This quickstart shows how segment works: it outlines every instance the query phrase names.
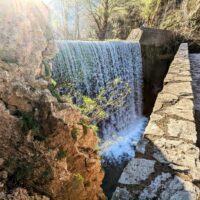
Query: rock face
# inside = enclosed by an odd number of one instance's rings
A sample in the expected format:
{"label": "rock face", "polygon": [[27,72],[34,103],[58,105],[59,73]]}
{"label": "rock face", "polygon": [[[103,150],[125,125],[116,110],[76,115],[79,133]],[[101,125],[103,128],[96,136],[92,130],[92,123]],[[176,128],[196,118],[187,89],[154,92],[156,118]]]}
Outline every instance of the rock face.
{"label": "rock face", "polygon": [[56,52],[56,48],[53,41],[48,23],[48,9],[38,0],[15,0],[0,1],[0,112],[0,199],[5,200],[42,200],[53,199],[60,200],[75,199],[80,200],[89,199],[93,200],[103,198],[103,194],[100,186],[102,181],[103,175],[100,164],[100,159],[96,150],[97,138],[93,130],[89,127],[88,120],[82,115],[78,109],[67,103],[60,103],[51,93],[48,88],[48,83],[43,77],[41,72],[44,67],[51,68],[50,62]]}
{"label": "rock face", "polygon": [[164,30],[147,28],[142,28],[138,29],[134,29],[129,36],[127,40],[135,40],[139,41],[141,45],[142,55],[143,66],[144,82],[143,94],[144,106],[144,115],[149,116],[153,110],[154,104],[158,94],[162,89],[163,85],[163,81],[167,73],[170,64],[174,57],[179,45],[178,36],[172,32]]}
{"label": "rock face", "polygon": [[[200,198],[200,187],[199,183],[200,179],[200,172],[199,149],[196,145],[197,139],[197,135],[195,122],[195,118],[193,112],[193,100],[192,81],[190,71],[190,64],[187,44],[181,44],[164,82],[164,87],[162,91],[158,96],[150,121],[145,131],[144,137],[139,143],[137,147],[136,157],[127,165],[119,181],[119,185],[113,196],[113,199],[120,199],[120,197],[125,191],[127,199],[133,199],[146,200],[153,199],[172,200],[176,199],[197,200]],[[141,173],[143,171],[146,173]]]}
{"label": "rock face", "polygon": [[54,51],[50,51],[55,47],[53,43],[51,31],[48,22],[49,19],[48,10],[44,4],[39,0],[34,0],[34,4],[29,1],[31,0],[18,1],[11,0],[7,1],[0,1],[0,37],[1,41],[0,48],[0,59],[8,63],[13,63],[17,64],[21,67],[25,67],[29,66],[29,72],[31,68],[35,71],[41,64],[42,59],[47,58],[51,58],[52,54],[54,55]]}

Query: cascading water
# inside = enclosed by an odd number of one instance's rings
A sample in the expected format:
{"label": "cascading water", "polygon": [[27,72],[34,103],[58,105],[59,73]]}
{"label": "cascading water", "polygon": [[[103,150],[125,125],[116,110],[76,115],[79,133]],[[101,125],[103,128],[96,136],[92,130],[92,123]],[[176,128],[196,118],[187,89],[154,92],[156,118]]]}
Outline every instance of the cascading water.
{"label": "cascading water", "polygon": [[130,92],[122,106],[118,107],[115,111],[112,109],[107,109],[108,117],[101,122],[101,153],[104,161],[109,160],[115,162],[119,162],[124,159],[128,159],[132,157],[134,153],[134,145],[139,139],[145,127],[146,119],[142,115],[142,65],[140,44],[136,42],[93,42],[71,41],[58,41],[59,53],[54,60],[53,74],[54,80],[74,82],[76,88],[81,94],[92,97],[99,93],[102,89],[106,88],[109,83],[116,79],[120,79],[123,83],[128,83]]}

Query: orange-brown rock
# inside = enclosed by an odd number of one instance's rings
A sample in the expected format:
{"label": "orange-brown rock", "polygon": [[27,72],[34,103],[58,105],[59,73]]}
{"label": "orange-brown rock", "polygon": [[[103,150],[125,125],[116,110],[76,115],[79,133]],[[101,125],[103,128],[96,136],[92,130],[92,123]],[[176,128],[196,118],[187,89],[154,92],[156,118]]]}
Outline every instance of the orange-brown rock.
{"label": "orange-brown rock", "polygon": [[44,4],[39,0],[9,0],[5,1],[0,1],[0,199],[9,200],[45,200],[49,199],[62,200],[92,200],[104,198],[101,187],[103,175],[101,168],[99,155],[96,150],[97,138],[94,132],[89,126],[87,120],[83,117],[78,109],[67,103],[59,103],[48,89],[48,82],[44,80],[40,72],[44,65],[51,67],[50,61],[56,53],[56,49],[48,23],[48,10]]}

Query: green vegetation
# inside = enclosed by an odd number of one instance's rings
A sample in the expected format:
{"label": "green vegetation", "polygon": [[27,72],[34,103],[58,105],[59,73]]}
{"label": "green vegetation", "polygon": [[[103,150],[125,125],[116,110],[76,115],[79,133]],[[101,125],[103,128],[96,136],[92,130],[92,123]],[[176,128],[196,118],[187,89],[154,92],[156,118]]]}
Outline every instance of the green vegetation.
{"label": "green vegetation", "polygon": [[95,149],[94,153],[99,154],[100,150],[100,148],[98,144],[97,144],[95,148]]}
{"label": "green vegetation", "polygon": [[118,108],[123,106],[127,97],[130,93],[130,88],[128,83],[124,83],[121,79],[117,78],[112,81],[113,82],[108,83],[106,87],[99,92],[95,98],[91,98],[87,96],[83,96],[82,99],[81,111],[87,116],[89,117],[93,125],[108,117],[108,110],[111,109],[114,111]]}
{"label": "green vegetation", "polygon": [[83,121],[82,121],[78,124],[82,125],[83,129],[83,134],[86,135],[88,131],[89,126]]}
{"label": "green vegetation", "polygon": [[88,127],[89,129],[88,125],[82,124],[83,130],[83,134],[86,135],[88,131]]}
{"label": "green vegetation", "polygon": [[[56,0],[52,3],[62,5],[62,20],[60,23],[60,16],[55,16],[54,23],[55,32],[60,34],[63,39],[93,40],[122,39],[126,39],[130,33],[132,29],[140,27],[143,25],[158,28],[165,28],[178,31],[182,30],[184,31],[186,36],[191,34],[190,30],[196,34],[198,39],[200,29],[199,22],[199,1],[189,0],[124,0]],[[72,10],[74,13],[74,18],[69,17]],[[176,19],[177,14],[173,14],[178,10],[178,16],[181,20]],[[62,23],[63,29],[60,29],[60,25],[57,25]],[[74,29],[69,28],[69,23],[73,28]],[[180,28],[179,30],[175,27]],[[172,22],[169,20],[172,19]]]}
{"label": "green vegetation", "polygon": [[71,132],[71,135],[74,140],[77,141],[79,133],[79,130],[77,128],[73,128]]}
{"label": "green vegetation", "polygon": [[51,76],[51,73],[47,62],[45,61],[43,61],[44,67],[44,74],[46,78],[47,76],[47,78]]}
{"label": "green vegetation", "polygon": [[91,125],[93,124],[89,125],[85,124],[87,123],[80,122],[80,126],[81,124],[83,128],[83,132],[85,136],[86,135],[88,131],[88,129],[92,129],[93,130],[95,134],[99,131],[99,128],[95,125]]}
{"label": "green vegetation", "polygon": [[[91,122],[89,123],[94,125],[106,118],[107,118],[108,114],[108,110],[110,109],[114,110],[120,107],[124,104],[127,97],[130,93],[131,92],[130,90],[129,83],[124,83],[121,79],[117,78],[110,82],[109,82],[105,88],[102,88],[96,96],[92,98],[88,96],[82,96],[80,92],[77,91],[75,85],[70,83],[58,84],[60,88],[67,88],[68,90],[68,94],[67,92],[68,97],[71,97],[71,99],[76,99],[76,103],[77,105],[80,109],[83,114],[87,116],[90,121]],[[93,128],[97,131],[96,127],[92,126],[89,128]]]}
{"label": "green vegetation", "polygon": [[34,168],[32,164],[28,163],[24,164],[23,164],[19,166],[18,166],[14,174],[14,178],[13,178],[15,183],[20,183],[22,181],[30,179],[34,172]]}
{"label": "green vegetation", "polygon": [[[74,84],[65,82],[63,84],[62,82],[58,83],[52,83],[51,86],[53,88],[52,93],[59,90],[64,88],[68,89],[66,94],[61,96],[59,94],[58,99],[62,99],[67,96],[68,99],[67,102],[75,103],[76,105],[84,115],[88,117],[87,123],[83,121],[85,120],[80,121],[80,126],[81,124],[83,128],[83,132],[85,135],[88,133],[88,129],[92,129],[96,133],[98,132],[98,128],[96,125],[103,120],[107,118],[111,108],[114,113],[118,108],[123,106],[125,102],[127,97],[130,95],[131,92],[128,81],[124,83],[121,79],[117,78],[111,82],[107,83],[107,85],[103,90],[103,87],[95,97],[83,96],[76,88]],[[76,141],[78,139],[79,131],[76,127],[71,130],[71,134],[72,138]],[[54,96],[58,95],[57,92]],[[75,102],[72,101],[75,99]]]}
{"label": "green vegetation", "polygon": [[31,131],[35,134],[38,134],[40,130],[40,126],[38,121],[34,118],[33,114],[28,112],[21,112],[22,120],[22,131],[26,133],[30,130],[33,130]]}
{"label": "green vegetation", "polygon": [[[100,40],[113,39],[119,38],[120,39],[126,39],[130,32],[133,28],[137,28],[143,24],[149,22],[160,4],[161,0],[71,0],[70,2],[67,0],[54,0],[55,4],[62,4],[63,9],[62,16],[63,21],[62,21],[64,29],[63,31],[59,29],[55,32],[60,31],[63,38],[68,39],[83,39],[92,40],[96,39]],[[69,14],[72,9],[76,17],[73,19],[69,18]],[[69,24],[75,25],[73,31],[68,29]],[[56,21],[60,19],[54,19]],[[83,31],[80,30],[83,29]]]}
{"label": "green vegetation", "polygon": [[53,171],[51,167],[52,166],[46,166],[46,167],[43,173],[42,172],[42,176],[41,179],[43,183],[48,183],[53,177]]}
{"label": "green vegetation", "polygon": [[36,119],[35,118],[33,113],[29,112],[23,112],[19,111],[19,116],[21,116],[22,126],[22,131],[27,134],[30,130],[32,132],[34,139],[39,140],[37,141],[42,141],[46,140],[46,138],[47,136],[43,134],[42,133],[39,121]]}
{"label": "green vegetation", "polygon": [[67,151],[62,148],[60,148],[57,154],[56,158],[59,160],[61,160],[67,157]]}
{"label": "green vegetation", "polygon": [[155,13],[158,8],[159,4],[160,6],[161,0],[142,0],[141,2],[141,6],[143,5],[143,7],[141,7],[141,16],[146,22],[148,22],[152,15],[152,13]]}
{"label": "green vegetation", "polygon": [[89,125],[89,129],[90,128],[96,133],[98,133],[99,129],[98,126],[94,125]]}
{"label": "green vegetation", "polygon": [[61,97],[59,93],[56,88],[56,84],[55,86],[53,81],[51,84],[49,84],[48,88],[52,95],[53,96],[60,102],[62,102]]}
{"label": "green vegetation", "polygon": [[14,167],[16,163],[16,160],[13,158],[9,158],[5,160],[4,165],[6,168],[10,168],[9,169]]}
{"label": "green vegetation", "polygon": [[84,177],[80,174],[78,173],[74,175],[73,180],[73,184],[74,186],[78,186],[84,183]]}
{"label": "green vegetation", "polygon": [[59,101],[57,102],[63,102],[63,99],[65,98],[61,97],[61,96],[58,90],[58,85],[56,81],[52,78],[51,77],[51,73],[49,68],[48,65],[45,65],[45,71],[44,69],[45,77],[49,83],[48,88],[52,95],[53,96]]}
{"label": "green vegetation", "polygon": [[90,117],[91,120],[97,122],[97,121],[101,121],[103,119],[107,117],[107,114],[99,104],[98,106],[98,99],[93,99],[87,96],[83,96],[83,103],[81,109],[82,113],[89,117]]}

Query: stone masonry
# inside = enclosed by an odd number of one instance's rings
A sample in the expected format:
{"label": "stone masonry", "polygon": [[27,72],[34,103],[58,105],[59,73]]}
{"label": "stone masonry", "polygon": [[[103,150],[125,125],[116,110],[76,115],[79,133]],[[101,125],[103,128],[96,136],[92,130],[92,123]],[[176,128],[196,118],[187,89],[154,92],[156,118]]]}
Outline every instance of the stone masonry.
{"label": "stone masonry", "polygon": [[193,100],[192,79],[190,71],[190,64],[188,50],[188,45],[184,43],[180,47],[170,67],[168,74],[165,79],[164,83],[164,87],[162,91],[158,96],[155,106],[148,125],[145,132],[144,137],[137,146],[136,157],[132,159],[124,170],[119,180],[118,186],[111,200],[148,200],[152,199],[169,200],[196,200],[200,199],[200,172],[199,149],[196,145],[197,139],[197,135],[194,115],[193,112]]}

